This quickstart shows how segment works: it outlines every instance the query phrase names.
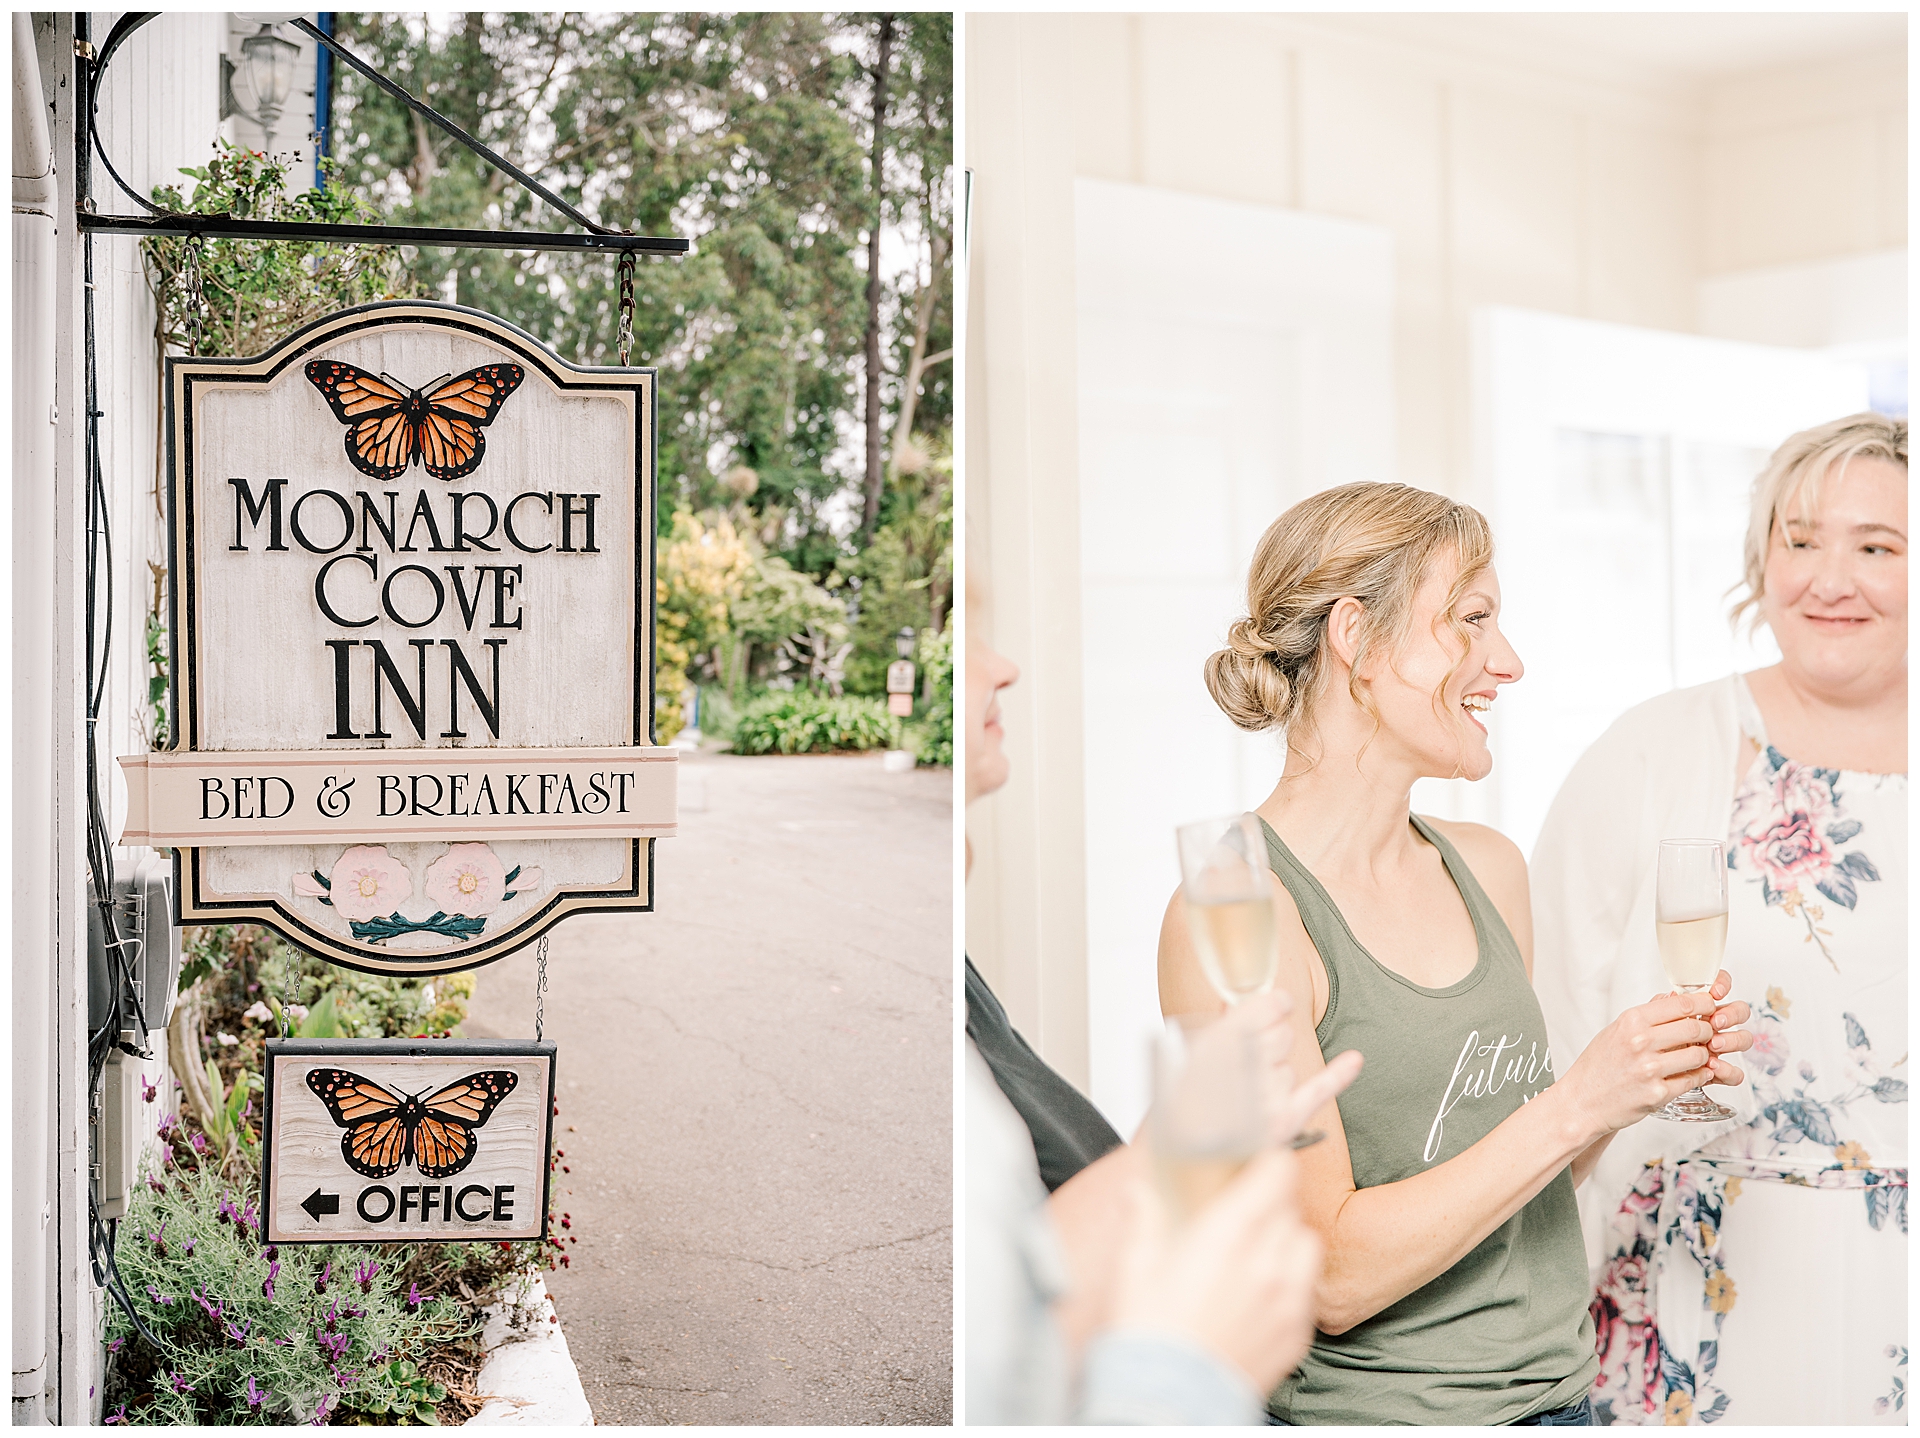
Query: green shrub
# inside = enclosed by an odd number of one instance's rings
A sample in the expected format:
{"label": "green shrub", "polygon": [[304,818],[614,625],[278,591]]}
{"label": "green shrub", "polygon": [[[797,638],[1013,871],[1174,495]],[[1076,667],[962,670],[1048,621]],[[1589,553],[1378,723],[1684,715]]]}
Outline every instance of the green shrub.
{"label": "green shrub", "polygon": [[892,746],[899,728],[883,702],[869,698],[831,697],[795,691],[768,695],[745,706],[734,723],[731,748],[737,754],[794,754],[868,750]]}
{"label": "green shrub", "polygon": [[922,637],[919,655],[931,692],[920,743],[916,746],[918,765],[953,767],[953,698],[952,630],[950,625],[937,636]]}
{"label": "green shrub", "polygon": [[107,1422],[166,1424],[284,1424],[347,1420],[358,1414],[436,1422],[433,1405],[446,1399],[446,1387],[429,1376],[458,1347],[476,1348],[482,1324],[456,1297],[421,1286],[410,1248],[363,1245],[266,1246],[259,1236],[256,1187],[230,1179],[175,1139],[184,1131],[170,1124],[161,1170],[142,1183],[117,1236],[116,1267],[136,1314],[160,1345],[157,1350],[140,1337],[119,1305],[108,1305]]}

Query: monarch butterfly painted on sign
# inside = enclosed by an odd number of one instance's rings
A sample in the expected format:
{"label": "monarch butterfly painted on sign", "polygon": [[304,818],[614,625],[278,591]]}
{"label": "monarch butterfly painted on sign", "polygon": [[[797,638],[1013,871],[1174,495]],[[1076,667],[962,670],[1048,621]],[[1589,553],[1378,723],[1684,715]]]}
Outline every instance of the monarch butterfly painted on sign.
{"label": "monarch butterfly painted on sign", "polygon": [[398,478],[418,459],[433,477],[451,481],[473,472],[484,454],[485,442],[480,428],[491,423],[507,397],[521,384],[526,374],[521,365],[506,363],[484,365],[457,376],[443,376],[416,390],[386,375],[376,376],[342,361],[317,360],[307,363],[305,373],[329,403],[337,419],[349,426],[344,441],[347,457],[360,472],[382,481]]}
{"label": "monarch butterfly painted on sign", "polygon": [[477,1152],[476,1130],[484,1125],[497,1105],[517,1087],[518,1075],[510,1070],[485,1071],[469,1075],[427,1097],[397,1095],[363,1076],[332,1067],[310,1069],[305,1080],[337,1124],[347,1130],[340,1143],[346,1162],[355,1171],[369,1178],[385,1178],[410,1161],[425,1177],[442,1178],[464,1171]]}

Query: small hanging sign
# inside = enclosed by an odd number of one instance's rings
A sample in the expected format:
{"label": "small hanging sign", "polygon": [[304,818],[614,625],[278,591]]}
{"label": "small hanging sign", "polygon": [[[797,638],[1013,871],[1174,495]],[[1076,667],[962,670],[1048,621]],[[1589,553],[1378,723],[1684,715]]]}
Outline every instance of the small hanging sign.
{"label": "small hanging sign", "polygon": [[887,672],[887,687],[889,694],[889,710],[891,714],[902,717],[911,715],[916,672],[915,666],[911,660],[901,659],[889,664]]}
{"label": "small hanging sign", "polygon": [[676,750],[653,744],[656,375],[652,370],[573,367],[503,320],[458,306],[404,301],[333,314],[256,359],[167,360],[173,749],[121,759],[129,789],[123,842],[175,850],[177,923],[262,922],[305,950],[354,969],[425,975],[476,967],[531,943],[576,911],[651,908],[652,841],[676,832]]}
{"label": "small hanging sign", "polygon": [[270,1243],[545,1240],[556,1054],[554,1044],[506,1041],[288,1040],[268,1040],[262,1169],[264,1237]]}

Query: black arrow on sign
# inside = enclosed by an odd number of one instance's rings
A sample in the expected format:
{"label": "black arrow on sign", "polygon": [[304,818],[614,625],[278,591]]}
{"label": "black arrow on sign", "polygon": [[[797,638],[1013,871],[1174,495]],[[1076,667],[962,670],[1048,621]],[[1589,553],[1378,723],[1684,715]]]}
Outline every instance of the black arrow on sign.
{"label": "black arrow on sign", "polygon": [[317,1222],[323,1215],[337,1215],[340,1210],[340,1196],[336,1194],[325,1194],[317,1186],[315,1191],[299,1205]]}

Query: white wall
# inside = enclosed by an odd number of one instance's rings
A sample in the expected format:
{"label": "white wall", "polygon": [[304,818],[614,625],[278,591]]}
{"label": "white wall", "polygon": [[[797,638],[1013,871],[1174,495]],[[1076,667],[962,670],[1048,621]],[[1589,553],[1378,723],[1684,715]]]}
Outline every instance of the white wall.
{"label": "white wall", "polygon": [[986,584],[986,603],[962,622],[980,624],[988,641],[1021,665],[1025,677],[1001,699],[1011,782],[969,811],[968,949],[1024,1034],[1070,1079],[1085,1086],[1088,1074],[1081,741],[1079,519],[1076,416],[1071,97],[1057,81],[1070,53],[1071,22],[1058,16],[972,15],[965,21],[968,164],[975,168],[970,220],[965,431],[968,563]]}
{"label": "white wall", "polygon": [[[85,398],[81,336],[83,243],[63,220],[52,260],[55,289],[55,465],[52,551],[27,557],[50,592],[54,619],[53,769],[51,955],[21,957],[51,965],[55,1013],[49,1042],[55,1113],[50,1162],[53,1194],[46,1236],[55,1256],[47,1297],[54,1348],[45,1377],[45,1413],[53,1422],[82,1423],[98,1419],[100,1296],[87,1273],[86,917],[84,764],[85,526],[87,478],[81,459]],[[143,636],[152,583],[149,561],[165,562],[164,532],[157,503],[158,383],[152,307],[136,241],[93,239],[102,465],[113,537],[111,646],[98,742],[100,768],[111,776],[116,756],[146,745],[140,717],[148,681]],[[217,58],[224,22],[219,15],[170,14],[148,24],[115,55],[98,111],[106,147],[129,184],[140,193],[181,165],[204,161],[216,126]],[[76,202],[72,156],[72,35],[70,17],[58,14],[41,37],[41,81],[51,106],[58,195],[56,215],[71,215]],[[135,213],[96,160],[94,198],[102,211]],[[113,16],[94,15],[94,45],[105,41]],[[43,277],[16,271],[15,284],[25,290]],[[164,1058],[148,1069],[165,1086]],[[113,806],[110,777],[102,792]]]}
{"label": "white wall", "polygon": [[[1385,227],[1277,208],[1081,178],[1076,191],[1080,540],[1090,1094],[1121,1132],[1131,1132],[1147,1108],[1146,1041],[1160,1027],[1156,959],[1161,914],[1180,878],[1171,830],[1178,824],[1254,806],[1269,793],[1282,760],[1276,736],[1241,733],[1219,712],[1200,681],[1200,661],[1224,640],[1226,621],[1244,609],[1245,576],[1256,542],[1272,518],[1307,495],[1336,484],[1393,475],[1393,244]],[[1140,244],[1145,234],[1170,236],[1170,244]]]}

